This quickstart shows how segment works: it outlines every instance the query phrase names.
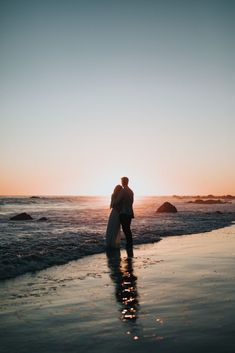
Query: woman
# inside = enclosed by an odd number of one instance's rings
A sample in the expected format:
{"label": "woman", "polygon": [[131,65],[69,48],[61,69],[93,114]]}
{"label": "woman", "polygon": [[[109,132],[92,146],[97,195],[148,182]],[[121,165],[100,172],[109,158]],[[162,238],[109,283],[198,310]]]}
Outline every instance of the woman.
{"label": "woman", "polygon": [[115,199],[116,201],[117,196],[122,189],[122,185],[117,185],[114,189],[114,190],[111,197],[111,201],[110,208],[112,209],[109,218],[106,233],[106,246],[109,248],[119,248],[120,246],[120,241],[121,237],[120,230],[119,209],[118,208],[115,204]]}

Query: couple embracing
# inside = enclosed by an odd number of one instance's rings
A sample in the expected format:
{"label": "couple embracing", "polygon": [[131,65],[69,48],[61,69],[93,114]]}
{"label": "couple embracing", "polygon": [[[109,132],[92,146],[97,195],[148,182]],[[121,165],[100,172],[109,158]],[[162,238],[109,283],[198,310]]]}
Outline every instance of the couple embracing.
{"label": "couple embracing", "polygon": [[107,248],[120,248],[120,243],[121,237],[120,230],[121,226],[126,239],[126,247],[128,254],[132,253],[132,248],[133,244],[132,239],[132,233],[130,228],[132,219],[134,216],[132,205],[133,205],[134,197],[133,191],[128,187],[129,179],[126,177],[121,177],[121,185],[116,186],[111,197],[111,201],[110,208],[112,209],[109,217],[106,234],[106,242]]}

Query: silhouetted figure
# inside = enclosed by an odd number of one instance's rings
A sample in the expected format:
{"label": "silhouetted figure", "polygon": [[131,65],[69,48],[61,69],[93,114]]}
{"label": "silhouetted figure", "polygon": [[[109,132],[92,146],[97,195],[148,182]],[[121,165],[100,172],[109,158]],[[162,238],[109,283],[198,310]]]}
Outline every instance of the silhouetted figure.
{"label": "silhouetted figure", "polygon": [[121,238],[120,229],[120,220],[119,216],[120,210],[120,205],[116,205],[115,203],[118,196],[122,189],[122,185],[117,185],[114,189],[113,193],[112,193],[110,206],[111,210],[107,226],[106,235],[106,244],[107,248],[120,248],[120,242]]}
{"label": "silhouetted figure", "polygon": [[131,228],[130,229],[132,218],[134,218],[133,206],[134,198],[134,194],[132,190],[128,187],[129,180],[126,176],[121,178],[122,187],[123,187],[118,194],[114,202],[114,206],[118,208],[119,210],[119,217],[123,232],[124,232],[126,239],[126,248],[128,255],[129,256],[133,256],[133,249],[132,251],[133,244]]}

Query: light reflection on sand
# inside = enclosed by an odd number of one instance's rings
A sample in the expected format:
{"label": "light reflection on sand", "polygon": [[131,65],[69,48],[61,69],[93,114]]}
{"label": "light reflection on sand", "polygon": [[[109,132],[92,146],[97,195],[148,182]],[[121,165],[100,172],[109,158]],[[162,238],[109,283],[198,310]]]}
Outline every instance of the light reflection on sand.
{"label": "light reflection on sand", "polygon": [[137,323],[139,307],[139,298],[137,287],[137,278],[134,273],[134,261],[133,257],[121,257],[120,250],[110,250],[106,252],[108,266],[110,270],[110,278],[112,279],[115,289],[115,295],[116,301],[119,305],[120,319],[125,325],[128,324],[128,329],[126,332],[126,334],[131,336],[133,340],[138,340],[140,337],[140,329]]}
{"label": "light reflection on sand", "polygon": [[107,252],[108,266],[110,270],[110,276],[114,283],[115,287],[115,294],[117,302],[121,304],[121,320],[124,321],[130,320],[131,321],[135,321],[138,316],[138,308],[139,304],[138,300],[137,283],[136,285],[137,279],[133,272],[133,258],[130,257],[126,258],[121,258],[120,250],[115,250]]}

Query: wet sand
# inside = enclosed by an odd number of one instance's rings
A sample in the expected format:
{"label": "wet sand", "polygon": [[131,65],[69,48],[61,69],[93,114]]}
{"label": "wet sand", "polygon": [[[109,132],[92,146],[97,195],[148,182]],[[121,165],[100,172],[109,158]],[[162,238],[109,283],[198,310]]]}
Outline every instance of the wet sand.
{"label": "wet sand", "polygon": [[165,238],[157,243],[134,247],[134,259],[127,259],[124,249],[120,255],[116,253],[95,255],[32,274],[28,274],[12,280],[7,280],[0,283],[0,332],[1,352],[35,353],[50,352],[120,352],[125,350],[129,352],[211,352],[231,353],[235,351],[235,293],[234,289],[235,271],[235,225],[208,233],[186,236]]}

